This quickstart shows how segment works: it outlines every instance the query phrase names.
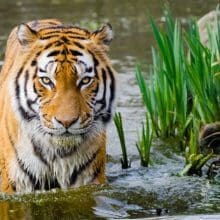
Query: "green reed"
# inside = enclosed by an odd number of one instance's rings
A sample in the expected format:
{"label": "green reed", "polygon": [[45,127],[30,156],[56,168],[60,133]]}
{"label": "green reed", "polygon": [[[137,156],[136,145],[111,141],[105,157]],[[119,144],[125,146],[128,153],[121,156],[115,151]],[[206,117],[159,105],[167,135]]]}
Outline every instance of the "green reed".
{"label": "green reed", "polygon": [[136,142],[136,146],[138,150],[141,162],[141,165],[145,167],[148,167],[150,160],[150,151],[152,143],[152,130],[150,126],[150,122],[148,118],[148,116],[146,116],[146,124],[142,123],[142,127],[141,134],[138,134],[138,141]]}
{"label": "green reed", "polygon": [[122,118],[120,111],[119,113],[115,113],[114,118],[114,122],[116,127],[120,142],[120,144],[122,152],[121,165],[122,163],[122,169],[125,169],[130,168],[131,165],[128,159],[127,154],[126,144],[124,132]]}
{"label": "green reed", "polygon": [[160,31],[153,19],[150,20],[153,32],[157,45],[157,50],[153,48],[152,53],[153,63],[151,71],[151,79],[148,87],[145,82],[139,66],[136,70],[136,77],[142,94],[143,100],[151,119],[154,132],[158,136],[166,137],[179,135],[184,133],[185,126],[187,125],[187,84],[185,76],[186,69],[184,65],[186,61],[183,42],[180,25],[178,21],[175,22],[169,13],[166,16],[166,27],[165,31]]}
{"label": "green reed", "polygon": [[193,98],[193,114],[204,124],[208,122],[211,122],[220,120],[220,75],[218,74],[220,71],[220,58],[219,54],[220,46],[220,29],[216,27],[218,27],[218,23],[215,24],[212,32],[209,32],[209,48],[204,46],[200,41],[199,36],[198,27],[194,21],[190,22],[189,31],[186,35],[186,42],[189,48],[190,60],[186,64],[186,74],[191,95]]}
{"label": "green reed", "polygon": [[208,154],[204,154],[200,152],[198,141],[199,131],[199,126],[198,124],[199,122],[193,119],[192,125],[192,129],[190,131],[190,138],[189,143],[185,150],[185,166],[183,169],[179,174],[180,176],[197,174],[197,175],[201,176],[202,174],[202,168],[206,163],[213,155],[213,152],[212,152]]}
{"label": "green reed", "polygon": [[165,24],[163,29],[159,28],[151,17],[150,20],[151,25],[156,44],[156,48],[152,48],[152,54],[153,62],[149,81],[147,84],[139,65],[136,69],[136,77],[142,96],[152,127],[154,134],[158,137],[170,137],[172,136],[180,138],[186,150],[186,166],[184,174],[198,173],[201,168],[211,155],[207,156],[200,154],[197,141],[198,135],[194,130],[199,130],[201,124],[220,120],[220,34],[220,26],[218,18],[211,27],[207,25],[208,41],[208,46],[201,43],[197,24],[195,20],[190,21],[188,30],[186,31],[182,28],[179,21],[173,19],[169,11],[165,11]]}

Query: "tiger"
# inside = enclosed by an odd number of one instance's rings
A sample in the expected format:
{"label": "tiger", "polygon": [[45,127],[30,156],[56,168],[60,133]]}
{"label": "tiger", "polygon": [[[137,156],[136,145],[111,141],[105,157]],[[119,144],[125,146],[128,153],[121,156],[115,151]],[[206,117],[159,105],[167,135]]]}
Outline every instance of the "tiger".
{"label": "tiger", "polygon": [[23,23],[14,28],[8,38],[3,66],[0,75],[0,191],[6,193],[29,193],[37,191],[43,191],[60,188],[67,189],[89,184],[104,184],[106,180],[105,170],[106,158],[106,131],[107,125],[111,120],[113,112],[116,86],[115,71],[108,55],[109,45],[113,38],[113,30],[110,24],[105,24],[95,31],[90,31],[75,25],[67,24],[55,19],[46,19]]}

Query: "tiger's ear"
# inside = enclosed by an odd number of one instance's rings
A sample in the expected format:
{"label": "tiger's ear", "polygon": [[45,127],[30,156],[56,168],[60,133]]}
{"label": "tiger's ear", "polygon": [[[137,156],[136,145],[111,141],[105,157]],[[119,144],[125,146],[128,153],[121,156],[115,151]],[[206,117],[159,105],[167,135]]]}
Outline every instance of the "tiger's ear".
{"label": "tiger's ear", "polygon": [[26,24],[20,24],[22,25],[18,26],[17,32],[17,36],[20,43],[20,44],[24,46],[34,42],[37,39],[38,35],[36,31],[31,28],[31,27]]}
{"label": "tiger's ear", "polygon": [[99,29],[92,33],[91,38],[98,44],[100,44],[109,45],[113,38],[113,33],[112,26],[108,23],[106,24]]}

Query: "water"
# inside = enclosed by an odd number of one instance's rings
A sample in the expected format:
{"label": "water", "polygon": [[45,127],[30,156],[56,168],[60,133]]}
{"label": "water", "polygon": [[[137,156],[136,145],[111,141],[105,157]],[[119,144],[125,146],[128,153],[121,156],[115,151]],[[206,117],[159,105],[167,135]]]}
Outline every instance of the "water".
{"label": "water", "polygon": [[[3,53],[7,37],[11,29],[19,23],[39,18],[56,17],[68,23],[74,23],[93,29],[106,22],[110,22],[115,32],[115,38],[111,46],[110,56],[118,73],[118,87],[117,110],[122,112],[125,126],[129,156],[132,162],[132,168],[122,171],[120,163],[121,152],[115,128],[111,123],[108,130],[108,144],[107,151],[108,155],[107,172],[109,183],[104,186],[92,186],[64,191],[56,191],[26,195],[16,195],[10,196],[0,195],[0,219],[93,219],[154,217],[159,215],[168,216],[204,214],[215,214],[220,213],[220,179],[211,181],[203,177],[179,177],[175,175],[184,167],[184,158],[177,143],[173,140],[166,142],[156,140],[153,144],[152,153],[153,164],[148,168],[142,168],[139,164],[138,153],[135,147],[136,134],[144,115],[144,111],[134,76],[134,68],[137,62],[143,63],[143,68],[147,71],[147,64],[151,63],[150,48],[154,43],[147,16],[151,14],[159,23],[163,23],[162,8],[162,1],[150,0],[110,0],[76,0],[72,1],[64,0],[37,0],[33,3],[27,0],[13,1],[0,0],[0,66],[3,59]],[[187,19],[192,15],[199,17],[216,7],[218,0],[199,0],[189,1],[171,0],[167,2],[170,6],[175,16],[181,19],[181,23],[186,23]],[[218,215],[212,215],[210,219],[220,219]],[[174,219],[185,218],[180,216]],[[188,219],[193,219],[192,215]]]}

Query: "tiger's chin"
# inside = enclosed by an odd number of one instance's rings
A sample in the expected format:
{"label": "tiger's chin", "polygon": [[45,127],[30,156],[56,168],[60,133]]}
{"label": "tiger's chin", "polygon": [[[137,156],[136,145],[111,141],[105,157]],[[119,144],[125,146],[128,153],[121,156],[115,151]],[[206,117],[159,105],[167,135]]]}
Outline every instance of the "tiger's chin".
{"label": "tiger's chin", "polygon": [[88,141],[91,141],[99,135],[103,129],[101,125],[101,123],[99,126],[95,125],[89,126],[85,128],[81,129],[70,129],[72,130],[64,129],[59,130],[47,128],[44,127],[44,135],[46,139],[48,139],[50,144],[59,147],[66,147],[79,146],[84,143]]}
{"label": "tiger's chin", "polygon": [[46,128],[48,129],[44,129],[45,131],[45,138],[47,137],[49,140],[50,144],[59,147],[67,147],[78,146],[80,145],[87,140],[88,136],[88,132],[83,131],[81,132],[77,131],[77,132],[72,131],[72,132],[67,131],[67,130],[56,131]]}
{"label": "tiger's chin", "polygon": [[71,147],[75,146],[76,147],[80,145],[84,142],[85,142],[85,138],[81,135],[72,135],[68,136],[62,135],[57,136],[53,135],[49,140],[50,144],[54,146],[61,147]]}

